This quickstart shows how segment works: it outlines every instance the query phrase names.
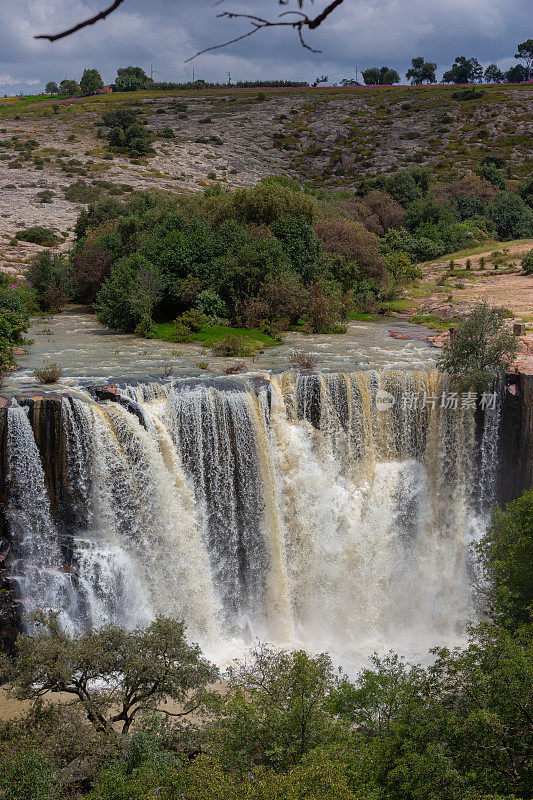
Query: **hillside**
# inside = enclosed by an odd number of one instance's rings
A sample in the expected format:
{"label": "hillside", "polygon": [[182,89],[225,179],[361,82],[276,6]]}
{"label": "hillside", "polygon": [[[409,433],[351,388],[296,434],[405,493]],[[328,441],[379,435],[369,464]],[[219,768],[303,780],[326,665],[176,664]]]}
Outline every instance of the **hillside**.
{"label": "hillside", "polygon": [[[352,189],[361,177],[414,164],[430,164],[437,174],[474,169],[488,153],[504,158],[509,180],[518,180],[531,171],[533,87],[525,85],[482,87],[482,96],[468,100],[453,98],[462,87],[399,87],[335,89],[234,90],[226,92],[144,92],[85,98],[59,104],[0,103],[0,261],[4,264],[23,264],[40,247],[12,241],[16,230],[39,224],[56,229],[69,241],[80,204],[105,192],[118,195],[140,188],[173,191],[198,191],[217,180],[234,187],[254,184],[266,175],[285,174],[320,186]],[[154,157],[135,159],[110,154],[98,136],[101,114],[108,108],[140,107],[144,120],[157,137]],[[164,139],[163,130],[170,128],[175,137]]]}

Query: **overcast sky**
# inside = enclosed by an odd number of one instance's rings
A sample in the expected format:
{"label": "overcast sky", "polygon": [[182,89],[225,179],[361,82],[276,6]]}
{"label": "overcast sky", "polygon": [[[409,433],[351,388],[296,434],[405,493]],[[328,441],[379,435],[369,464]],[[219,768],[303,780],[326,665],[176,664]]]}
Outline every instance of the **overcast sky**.
{"label": "overcast sky", "polygon": [[[129,0],[106,20],[54,44],[33,39],[34,34],[56,32],[104,8],[109,0],[0,0],[0,94],[39,91],[48,80],[79,79],[84,67],[98,67],[106,83],[113,81],[118,67],[130,64],[142,66],[149,75],[152,64],[156,80],[189,80],[193,74],[210,81],[226,81],[230,71],[232,80],[288,79],[313,81],[318,75],[328,75],[331,83],[354,75],[356,68],[385,65],[397,68],[403,77],[412,57],[420,55],[437,63],[440,76],[457,55],[476,56],[483,65],[493,62],[504,68],[516,63],[513,58],[517,43],[533,36],[531,0],[346,0],[319,29],[307,35],[308,43],[323,51],[316,55],[300,48],[294,32],[279,30],[262,31],[238,44],[204,55],[187,64],[184,59],[201,49],[246,31],[245,22],[216,19],[221,10],[237,10],[274,17],[280,10],[276,0]],[[326,3],[321,0],[304,0],[310,14],[318,13]],[[298,8],[297,0],[289,0],[289,7]]]}

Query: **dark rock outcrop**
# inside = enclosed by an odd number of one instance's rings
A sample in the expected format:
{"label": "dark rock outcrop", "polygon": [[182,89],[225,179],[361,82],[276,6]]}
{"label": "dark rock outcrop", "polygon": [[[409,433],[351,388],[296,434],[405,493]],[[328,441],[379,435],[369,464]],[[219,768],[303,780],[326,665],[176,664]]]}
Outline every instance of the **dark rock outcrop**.
{"label": "dark rock outcrop", "polygon": [[498,468],[499,472],[497,485],[498,501],[503,504],[511,501],[533,486],[533,375],[520,373],[508,376],[506,389],[504,393],[501,418],[499,463]]}

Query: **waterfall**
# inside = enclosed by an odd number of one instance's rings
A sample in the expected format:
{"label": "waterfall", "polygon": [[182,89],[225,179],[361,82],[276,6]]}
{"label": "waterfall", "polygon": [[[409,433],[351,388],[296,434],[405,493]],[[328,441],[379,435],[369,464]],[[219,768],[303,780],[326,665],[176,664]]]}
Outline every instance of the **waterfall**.
{"label": "waterfall", "polygon": [[51,505],[49,485],[31,422],[23,407],[8,408],[9,524],[17,555],[13,579],[27,614],[39,605],[60,610],[68,624],[79,627],[114,622],[129,628],[145,624],[160,613],[185,619],[190,633],[213,657],[224,658],[258,637],[279,644],[331,651],[340,661],[359,662],[375,649],[394,648],[419,655],[434,644],[458,642],[473,614],[470,543],[481,534],[493,496],[499,416],[498,405],[482,414],[474,402],[441,402],[449,386],[437,372],[368,371],[348,374],[294,374],[143,384],[125,388],[122,403],[70,397],[61,399],[62,458],[56,502]]}
{"label": "waterfall", "polygon": [[38,450],[26,410],[18,405],[7,408],[7,444],[8,478],[10,489],[9,502],[6,514],[15,556],[11,578],[15,584],[20,598],[29,617],[37,608],[59,611],[66,626],[70,628],[77,615],[77,599],[58,533],[51,514],[50,505],[45,486],[44,474]]}

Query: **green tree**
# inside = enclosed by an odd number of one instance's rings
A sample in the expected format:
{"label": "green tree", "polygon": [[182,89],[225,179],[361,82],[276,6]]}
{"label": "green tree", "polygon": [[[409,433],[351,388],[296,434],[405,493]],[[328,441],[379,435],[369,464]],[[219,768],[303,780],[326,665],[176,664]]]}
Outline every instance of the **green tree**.
{"label": "green tree", "polygon": [[504,75],[502,71],[498,68],[496,64],[492,63],[493,64],[488,65],[484,73],[484,79],[486,83],[496,84],[503,83],[504,79]]}
{"label": "green tree", "polygon": [[198,646],[187,642],[184,623],[160,616],[146,628],[130,631],[110,625],[75,636],[64,631],[56,615],[40,613],[35,619],[36,633],[20,635],[17,641],[17,655],[13,662],[4,664],[4,677],[16,698],[36,700],[49,692],[63,692],[77,699],[83,708],[88,720],[101,732],[110,733],[115,725],[120,724],[122,733],[127,733],[136,717],[149,711],[170,714],[161,704],[170,699],[183,706],[183,711],[176,715],[185,717],[200,705],[206,686],[217,678],[217,669],[204,659]]}
{"label": "green tree", "polygon": [[406,77],[414,85],[420,85],[424,83],[436,83],[436,74],[437,64],[433,62],[426,62],[422,56],[411,59],[411,63],[412,65],[406,73]]}
{"label": "green tree", "polygon": [[503,509],[495,509],[491,522],[484,536],[477,547],[486,578],[489,610],[493,618],[499,623],[512,629],[531,621],[533,613],[533,488],[511,503]]}
{"label": "green tree", "polygon": [[469,389],[473,387],[480,391],[486,391],[491,387],[495,380],[503,378],[517,352],[517,341],[496,308],[484,301],[479,303],[470,314],[459,323],[457,329],[444,345],[437,363],[439,369],[449,374],[462,388]]}
{"label": "green tree", "polygon": [[78,84],[75,80],[65,79],[60,82],[59,88],[61,93],[69,97],[74,97],[80,94],[80,88]]}
{"label": "green tree", "polygon": [[108,327],[126,331],[133,331],[140,322],[150,318],[154,307],[161,294],[163,282],[159,270],[144,257],[137,253],[130,256],[124,257],[115,263],[97,296],[95,307],[99,321]]}
{"label": "green tree", "polygon": [[504,77],[506,83],[521,83],[529,80],[529,73],[527,68],[520,64],[519,63],[505,72]]}
{"label": "green tree", "polygon": [[396,70],[384,66],[380,68],[374,67],[362,71],[362,77],[366,85],[388,85],[395,84],[400,82],[400,76]]}
{"label": "green tree", "polygon": [[130,91],[137,91],[145,88],[149,85],[150,80],[142,68],[133,66],[132,65],[117,69],[117,77],[115,81],[115,87],[117,91],[129,92]]}
{"label": "green tree", "polygon": [[46,84],[45,90],[49,95],[59,94],[59,88],[56,82],[50,81]]}
{"label": "green tree", "polygon": [[27,271],[27,278],[36,291],[38,302],[42,310],[48,311],[52,305],[50,301],[54,296],[66,298],[70,290],[70,284],[68,272],[68,263],[65,257],[59,254],[52,254],[48,249],[36,255],[31,261]]}
{"label": "green tree", "polygon": [[80,83],[80,91],[84,96],[96,94],[99,90],[103,88],[104,84],[100,74],[98,70],[93,68],[86,68],[83,73]]}
{"label": "green tree", "polygon": [[456,57],[456,58],[450,70],[444,73],[443,78],[443,83],[453,83],[457,84],[470,83],[474,81],[475,61],[477,64],[477,59],[468,59],[464,56]]}
{"label": "green tree", "polygon": [[256,764],[271,766],[278,770],[283,770],[299,763],[302,758],[317,746],[333,742],[343,727],[328,712],[329,697],[338,681],[329,656],[324,654],[311,657],[301,650],[291,652],[273,649],[260,643],[250,653],[246,660],[228,670],[226,692],[213,698],[213,709],[217,716],[210,730],[214,748],[224,763],[245,770]]}
{"label": "green tree", "polygon": [[529,39],[517,45],[517,53],[515,53],[515,59],[523,60],[526,64],[527,74],[527,80],[531,79],[531,70],[533,63],[533,39]]}
{"label": "green tree", "polygon": [[488,205],[486,211],[487,216],[494,224],[498,237],[503,240],[510,240],[520,238],[530,238],[533,228],[533,213],[519,195],[509,192],[500,192]]}

